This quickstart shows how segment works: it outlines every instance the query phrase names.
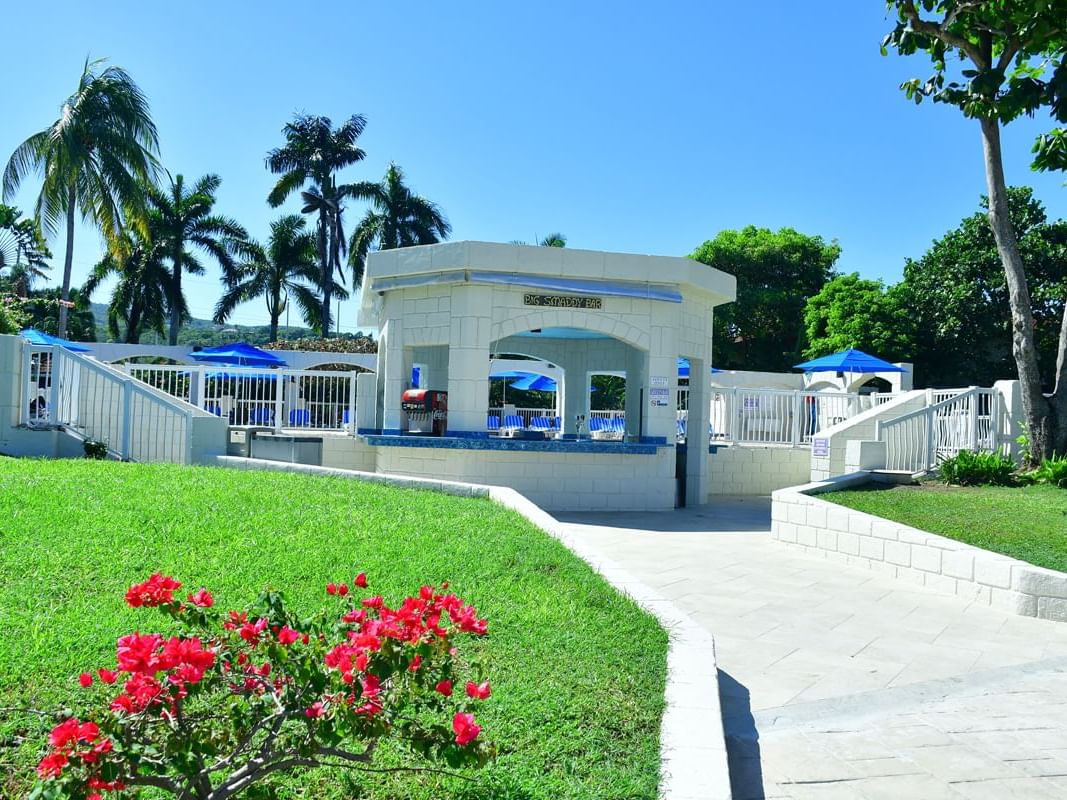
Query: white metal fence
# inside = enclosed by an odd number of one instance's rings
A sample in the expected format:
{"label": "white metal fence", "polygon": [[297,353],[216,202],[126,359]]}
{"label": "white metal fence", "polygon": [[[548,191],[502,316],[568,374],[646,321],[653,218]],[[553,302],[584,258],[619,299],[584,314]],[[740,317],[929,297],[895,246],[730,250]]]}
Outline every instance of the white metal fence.
{"label": "white metal fence", "polygon": [[233,425],[262,425],[280,429],[337,430],[354,430],[356,385],[356,371],[322,371],[202,365],[186,366],[127,364],[120,367],[135,378],[218,416],[226,418]]}
{"label": "white metal fence", "polygon": [[30,427],[62,426],[87,439],[103,442],[114,456],[130,461],[188,463],[190,458],[193,408],[176,402],[161,392],[127,376],[109,366],[59,347],[26,346],[23,368],[22,422]]}
{"label": "white metal fence", "polygon": [[961,450],[1009,452],[1010,420],[996,391],[973,387],[968,389],[932,390],[928,392],[929,405],[889,421],[876,423],[876,438],[886,443],[887,469],[914,473],[932,470],[943,460],[957,455]]}

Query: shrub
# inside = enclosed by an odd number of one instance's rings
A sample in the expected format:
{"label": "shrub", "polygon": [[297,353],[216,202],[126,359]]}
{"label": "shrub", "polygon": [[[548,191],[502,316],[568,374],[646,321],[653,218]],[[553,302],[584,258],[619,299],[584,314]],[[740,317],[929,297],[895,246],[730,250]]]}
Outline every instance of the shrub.
{"label": "shrub", "polygon": [[108,447],[106,442],[89,439],[85,439],[83,443],[84,454],[87,459],[98,460],[106,459],[108,454]]}
{"label": "shrub", "polygon": [[1067,456],[1044,459],[1039,467],[1027,473],[1026,477],[1029,482],[1047,484],[1067,489]]}
{"label": "shrub", "polygon": [[[81,674],[80,682],[101,710],[84,720],[68,716],[50,732],[49,750],[37,766],[39,780],[30,798],[103,798],[103,794],[152,787],[187,800],[222,800],[255,787],[257,796],[270,796],[270,776],[295,769],[334,766],[369,770],[377,743],[390,738],[418,756],[453,767],[483,764],[494,755],[473,715],[476,704],[490,696],[490,687],[479,667],[472,667],[464,690],[460,689],[460,665],[457,641],[463,634],[486,635],[488,623],[456,595],[426,585],[393,610],[380,595],[357,598],[346,582],[326,586],[336,605],[304,620],[287,610],[281,595],[267,590],[248,610],[219,612],[210,593],[202,588],[180,600],[180,582],[158,573],[125,593],[130,607],[155,607],[176,621],[182,635],[132,633],[117,640],[115,666]],[[362,572],[353,583],[357,590],[368,587]]]}
{"label": "shrub", "polygon": [[1015,481],[1015,463],[1008,457],[996,452],[976,452],[961,450],[957,455],[942,462],[939,467],[940,476],[945,483],[964,486],[979,485],[1012,485]]}

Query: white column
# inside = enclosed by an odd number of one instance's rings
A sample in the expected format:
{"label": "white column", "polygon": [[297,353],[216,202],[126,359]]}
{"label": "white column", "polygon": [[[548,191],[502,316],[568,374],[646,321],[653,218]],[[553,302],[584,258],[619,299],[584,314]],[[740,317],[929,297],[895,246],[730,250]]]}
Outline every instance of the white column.
{"label": "white column", "polygon": [[577,433],[576,418],[579,414],[586,417],[582,429],[583,433],[589,433],[589,376],[587,370],[587,365],[584,359],[567,360],[559,364],[564,374],[561,388],[563,392],[561,422],[563,432],[569,434]]}
{"label": "white column", "polygon": [[689,397],[687,432],[686,497],[687,506],[691,506],[705,503],[709,492],[708,457],[711,386],[711,378],[710,369],[706,361],[690,357]]}
{"label": "white column", "polygon": [[[647,360],[646,395],[644,412],[646,421],[643,435],[660,439],[669,444],[675,441],[677,430],[676,397],[677,393],[677,350],[674,326],[652,326],[652,345]],[[662,405],[656,404],[665,399],[666,403]],[[666,387],[666,398],[662,395]],[[691,397],[690,410],[693,402]]]}
{"label": "white column", "polygon": [[393,434],[400,432],[404,427],[401,406],[401,396],[410,378],[410,366],[406,377],[404,373],[403,338],[402,321],[397,318],[388,319],[382,331],[379,343],[379,366],[383,353],[385,358],[384,375],[379,376],[383,386],[382,433]]}
{"label": "white column", "polygon": [[489,353],[492,305],[492,291],[488,286],[462,285],[454,287],[451,300],[451,322],[448,364],[448,415],[447,430],[449,435],[487,436]]}

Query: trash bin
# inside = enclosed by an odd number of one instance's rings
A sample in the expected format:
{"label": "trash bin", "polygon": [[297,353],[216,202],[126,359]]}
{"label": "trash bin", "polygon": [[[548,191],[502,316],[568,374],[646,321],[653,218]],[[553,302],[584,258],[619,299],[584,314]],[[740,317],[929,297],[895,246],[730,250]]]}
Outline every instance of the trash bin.
{"label": "trash bin", "polygon": [[236,456],[247,458],[251,457],[251,443],[255,436],[274,429],[266,426],[230,426],[228,430],[227,445],[227,455]]}
{"label": "trash bin", "polygon": [[257,433],[251,443],[251,457],[260,459],[320,466],[322,462],[322,436],[307,436],[271,433]]}

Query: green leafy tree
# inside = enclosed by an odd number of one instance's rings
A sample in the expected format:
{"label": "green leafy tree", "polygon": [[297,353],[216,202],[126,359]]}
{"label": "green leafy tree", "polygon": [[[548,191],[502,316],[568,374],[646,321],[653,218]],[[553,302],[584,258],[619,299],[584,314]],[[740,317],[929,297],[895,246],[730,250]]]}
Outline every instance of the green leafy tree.
{"label": "green leafy tree", "polygon": [[812,359],[851,348],[860,349],[891,361],[903,361],[913,359],[914,343],[914,327],[910,310],[902,302],[901,293],[895,288],[887,289],[881,281],[863,279],[856,273],[838,276],[826,283],[819,292],[808,300],[804,312],[804,320],[808,345],[803,355],[805,359]]}
{"label": "green leafy tree", "polygon": [[195,275],[204,275],[205,269],[195,251],[200,251],[217,261],[224,273],[235,268],[235,256],[249,254],[248,235],[244,228],[232,219],[212,213],[221,179],[215,174],[205,175],[187,188],[181,173],[170,180],[168,188],[149,186],[147,190],[150,232],[170,263],[170,276],[166,292],[169,315],[168,341],[170,345],[177,345],[181,323],[190,317],[182,286],[182,276],[185,271]]}
{"label": "green leafy tree", "polygon": [[35,221],[20,219],[22,213],[14,207],[0,204],[0,280],[19,297],[26,297],[37,279],[45,279],[49,268],[47,261],[51,255]]}
{"label": "green leafy tree", "polygon": [[382,250],[437,243],[451,234],[451,226],[438,206],[413,192],[404,182],[404,174],[399,166],[391,163],[381,183],[361,182],[345,187],[346,195],[370,202],[371,206],[354,231],[349,246],[349,261],[353,277],[353,285],[356,289],[362,284],[367,254],[373,249]]}
{"label": "green leafy tree", "polygon": [[123,339],[126,343],[137,344],[146,331],[153,331],[163,338],[168,309],[167,296],[172,277],[164,262],[165,250],[158,241],[137,231],[128,231],[95,266],[84,287],[84,294],[88,299],[96,291],[104,280],[112,276],[118,277],[107,308],[107,331],[112,340]]}
{"label": "green leafy tree", "polygon": [[[919,103],[925,98],[957,107],[965,117],[976,120],[980,129],[989,197],[988,214],[1006,279],[1012,324],[1012,349],[1021,386],[1021,399],[1031,440],[1031,457],[1037,462],[1055,451],[1067,452],[1067,318],[1062,322],[1053,394],[1044,395],[1026,267],[1012,224],[1002,156],[1001,126],[1046,108],[1059,122],[1067,122],[1067,0],[889,0],[887,7],[896,14],[896,25],[883,41],[883,53],[890,46],[903,56],[924,52],[932,61],[933,73],[927,80],[913,79],[901,84],[908,97]],[[1036,143],[1038,169],[1063,166],[1063,132],[1061,128]]]}
{"label": "green leafy tree", "polygon": [[68,299],[64,301],[59,288],[31,291],[23,304],[23,309],[29,317],[26,321],[27,326],[58,336],[61,311],[65,311],[67,320],[67,338],[73,341],[96,341],[96,329],[95,318],[89,305],[88,295],[72,286],[68,292]]}
{"label": "green leafy tree", "polygon": [[[565,248],[567,244],[567,236],[559,232],[554,232],[545,236],[538,240],[537,246],[546,247],[550,247]],[[509,243],[514,244],[525,245],[529,243],[519,240],[513,240]]]}
{"label": "green leafy tree", "polygon": [[821,237],[802,234],[791,228],[783,228],[777,231],[749,226],[741,230],[725,230],[696,249],[689,257],[737,277],[737,298],[735,302],[717,309],[714,320],[715,365],[720,368],[766,371],[788,371],[800,358],[803,347],[804,311],[807,299],[817,294],[834,275],[833,268],[842,251],[836,241],[827,243]]}
{"label": "green leafy tree", "polygon": [[[996,380],[1016,377],[1016,365],[1012,355],[1011,316],[1008,284],[987,214],[988,199],[983,197],[980,210],[934,242],[929,251],[916,261],[908,259],[899,291],[917,330],[915,358],[917,376],[940,385],[989,385]],[[1010,187],[1007,194],[1014,236],[1027,269],[1038,362],[1044,374],[1050,374],[1055,363],[1067,288],[1067,221],[1048,222],[1045,209],[1027,187]]]}
{"label": "green leafy tree", "polygon": [[[305,219],[296,214],[283,216],[271,223],[271,231],[267,246],[254,245],[252,258],[223,273],[227,288],[216,307],[213,322],[223,325],[226,320],[241,303],[260,297],[264,297],[270,321],[268,341],[275,342],[278,338],[279,320],[288,307],[290,297],[295,301],[306,324],[315,329],[321,329],[321,288],[318,284],[320,274],[316,259],[315,235],[308,231]],[[349,296],[344,287],[334,282],[331,292],[344,300]]]}
{"label": "green leafy tree", "polygon": [[[143,206],[143,184],[155,174],[158,139],[146,97],[123,69],[87,59],[76,91],[64,102],[58,119],[20,144],[9,159],[3,175],[3,194],[6,199],[14,194],[29,173],[36,171],[44,177],[35,208],[36,217],[47,235],[55,235],[61,218],[65,218],[66,242],[61,299],[69,301],[73,254],[75,221],[79,209],[83,218],[99,227],[108,241],[118,238],[131,209],[136,217]],[[58,335],[67,336],[67,305],[59,307]]]}
{"label": "green leafy tree", "polygon": [[294,192],[309,187],[300,193],[303,201],[302,213],[315,215],[317,219],[316,239],[320,273],[319,284],[323,288],[319,332],[325,338],[330,337],[332,290],[335,274],[342,274],[342,257],[347,252],[342,219],[346,192],[337,183],[337,172],[364,159],[366,153],[355,143],[367,124],[363,115],[354,115],[335,129],[330,118],[324,116],[298,115],[282,129],[286,144],[267,153],[266,164],[270,171],[281,176],[268,196],[268,203],[277,208]]}

